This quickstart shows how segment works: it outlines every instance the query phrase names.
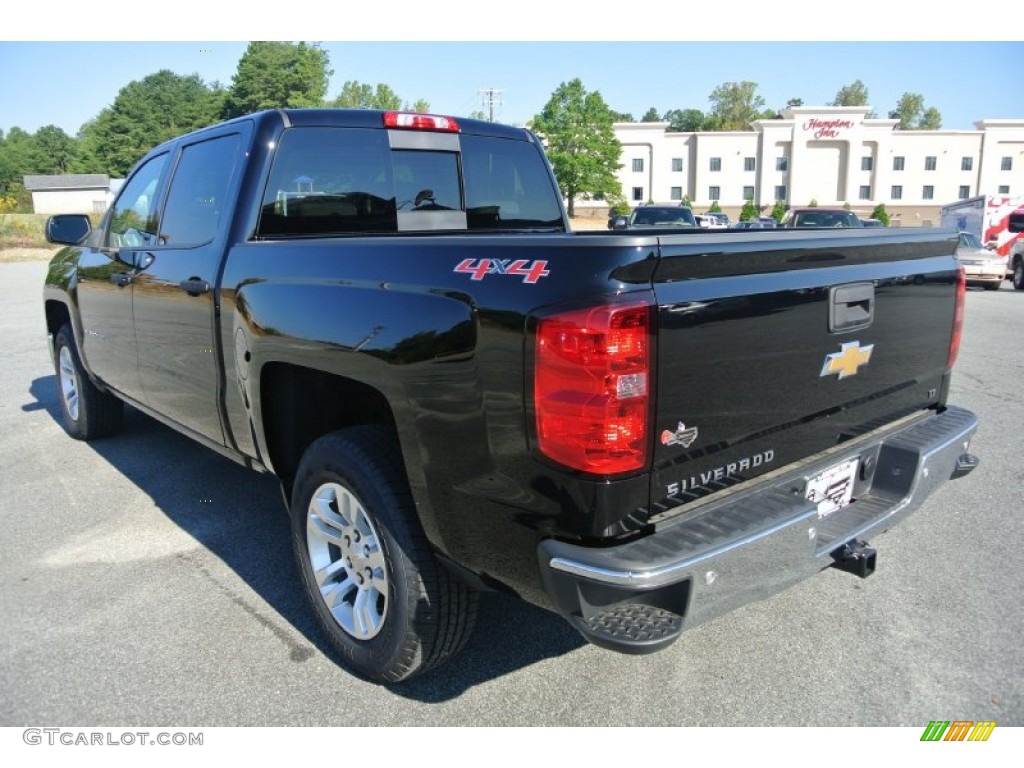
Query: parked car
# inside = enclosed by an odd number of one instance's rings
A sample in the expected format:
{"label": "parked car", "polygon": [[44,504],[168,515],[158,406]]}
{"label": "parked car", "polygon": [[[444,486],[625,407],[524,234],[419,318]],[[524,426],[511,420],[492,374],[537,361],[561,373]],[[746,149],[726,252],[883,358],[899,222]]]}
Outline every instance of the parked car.
{"label": "parked car", "polygon": [[728,228],[731,223],[727,214],[723,212],[708,212],[704,215],[710,219],[710,228]]}
{"label": "parked car", "polygon": [[793,208],[788,211],[780,224],[781,227],[832,228],[860,228],[864,226],[860,219],[851,211],[840,208],[807,207],[809,208]]}
{"label": "parked car", "polygon": [[880,220],[872,218],[867,219],[862,219],[861,222],[864,227],[882,227],[887,226]]}
{"label": "parked car", "polygon": [[670,227],[678,227],[695,228],[697,224],[690,208],[678,205],[648,205],[636,209],[629,217],[618,217],[614,220],[612,228],[616,230],[639,228]]}
{"label": "parked car", "polygon": [[968,285],[982,285],[988,290],[997,290],[1006,276],[1008,257],[988,248],[984,247],[976,235],[970,232],[960,231],[959,236],[959,242],[956,251],[956,257],[965,270],[966,278]]}
{"label": "parked car", "polygon": [[735,229],[774,229],[777,225],[775,221],[772,217],[758,217],[760,218],[737,222],[731,226]]}

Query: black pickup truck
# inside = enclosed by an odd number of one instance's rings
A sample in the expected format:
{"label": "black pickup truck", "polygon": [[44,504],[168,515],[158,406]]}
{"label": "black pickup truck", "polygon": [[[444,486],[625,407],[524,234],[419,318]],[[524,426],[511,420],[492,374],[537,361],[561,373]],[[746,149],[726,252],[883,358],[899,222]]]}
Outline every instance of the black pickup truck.
{"label": "black pickup truck", "polygon": [[86,441],[116,432],[126,402],[236,461],[279,478],[290,510],[298,570],[322,629],[353,671],[372,679],[393,682],[435,666],[462,647],[473,628],[479,591],[498,589],[559,612],[594,644],[629,653],[657,650],[674,641],[685,628],[773,593],[829,565],[869,575],[877,557],[865,541],[915,509],[932,490],[978,464],[968,449],[976,417],[946,402],[962,321],[965,282],[954,258],[956,233],[933,229],[572,232],[539,139],[525,130],[470,120],[377,111],[283,110],[242,117],[165,143],[139,161],[97,229],[83,216],[55,216],[46,224],[50,240],[64,245],[51,262],[44,289],[45,315],[67,432]]}

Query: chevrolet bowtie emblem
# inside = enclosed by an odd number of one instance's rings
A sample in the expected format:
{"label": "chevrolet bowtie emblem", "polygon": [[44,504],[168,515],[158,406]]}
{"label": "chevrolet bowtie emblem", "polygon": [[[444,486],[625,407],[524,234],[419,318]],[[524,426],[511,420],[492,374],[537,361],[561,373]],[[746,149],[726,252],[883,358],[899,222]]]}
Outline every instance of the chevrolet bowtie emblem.
{"label": "chevrolet bowtie emblem", "polygon": [[839,380],[857,374],[859,367],[868,363],[872,354],[874,344],[861,347],[858,341],[842,343],[840,352],[828,354],[820,374],[821,377],[837,374]]}
{"label": "chevrolet bowtie emblem", "polygon": [[661,441],[664,446],[680,445],[686,449],[698,438],[698,428],[694,427],[687,428],[683,422],[679,422],[678,427],[676,431],[664,430],[661,435]]}

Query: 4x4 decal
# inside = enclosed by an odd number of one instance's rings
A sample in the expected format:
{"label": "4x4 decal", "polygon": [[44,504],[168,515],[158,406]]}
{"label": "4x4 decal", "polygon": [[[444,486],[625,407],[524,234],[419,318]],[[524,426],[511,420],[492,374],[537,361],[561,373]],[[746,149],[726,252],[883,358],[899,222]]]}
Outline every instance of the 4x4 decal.
{"label": "4x4 decal", "polygon": [[548,276],[550,272],[547,268],[547,261],[539,260],[529,261],[525,260],[473,259],[465,259],[454,268],[454,273],[471,274],[471,280],[479,281],[489,274],[522,276],[522,283],[535,284],[540,278]]}

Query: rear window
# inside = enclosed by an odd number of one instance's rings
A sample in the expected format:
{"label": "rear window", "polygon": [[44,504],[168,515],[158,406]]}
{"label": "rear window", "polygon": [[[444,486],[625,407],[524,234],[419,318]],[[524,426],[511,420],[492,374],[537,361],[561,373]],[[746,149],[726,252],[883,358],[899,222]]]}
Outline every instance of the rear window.
{"label": "rear window", "polygon": [[287,130],[281,138],[263,200],[258,235],[269,237],[392,233],[400,231],[457,230],[482,231],[562,229],[561,210],[543,158],[529,142],[476,136],[459,136],[457,146],[461,151],[401,147],[392,150],[386,130],[344,128],[300,127]]}

